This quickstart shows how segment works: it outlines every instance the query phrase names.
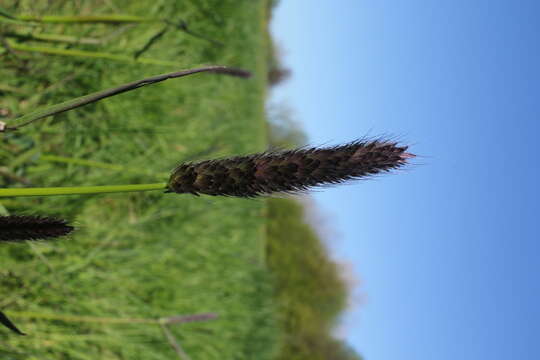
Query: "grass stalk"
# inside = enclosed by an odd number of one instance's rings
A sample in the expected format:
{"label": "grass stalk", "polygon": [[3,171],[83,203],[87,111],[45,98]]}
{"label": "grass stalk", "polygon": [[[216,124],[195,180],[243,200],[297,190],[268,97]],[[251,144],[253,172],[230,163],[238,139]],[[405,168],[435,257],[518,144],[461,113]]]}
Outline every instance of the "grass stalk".
{"label": "grass stalk", "polygon": [[179,343],[175,337],[165,324],[160,324],[160,326],[167,340],[178,356],[181,360],[191,360],[190,356],[188,355]]}
{"label": "grass stalk", "polygon": [[18,20],[16,16],[10,13],[6,10],[4,8],[0,7],[0,23],[4,23],[18,25],[29,25],[33,26],[37,25],[30,22],[22,20]]}
{"label": "grass stalk", "polygon": [[0,16],[0,23],[4,23],[8,25],[30,26],[33,27],[39,26],[39,24],[37,23],[27,21],[17,20],[11,19],[6,17]]}
{"label": "grass stalk", "polygon": [[209,321],[217,319],[218,315],[214,313],[205,313],[189,315],[181,315],[168,317],[154,318],[123,318],[99,317],[69,315],[51,314],[32,312],[22,312],[12,311],[9,313],[15,317],[21,318],[55,320],[67,322],[97,323],[106,324],[163,324],[175,324],[195,322]]}
{"label": "grass stalk", "polygon": [[16,16],[12,14],[2,7],[0,7],[0,15],[1,17],[5,17],[11,19],[16,19]]}
{"label": "grass stalk", "polygon": [[21,40],[29,40],[51,42],[55,42],[71,44],[80,44],[97,45],[102,43],[100,39],[80,37],[59,34],[41,33],[19,32],[15,31],[11,31],[3,34],[3,36],[11,38],[15,38]]}
{"label": "grass stalk", "polygon": [[129,15],[116,14],[104,15],[91,15],[75,16],[77,15],[59,16],[51,15],[41,16],[26,14],[16,15],[17,20],[34,22],[45,23],[76,23],[80,24],[85,23],[105,23],[109,24],[132,23],[150,23],[161,22],[162,20],[158,18],[144,17]]}
{"label": "grass stalk", "polygon": [[20,318],[40,319],[49,320],[55,320],[67,322],[91,323],[112,324],[159,324],[159,319],[131,318],[118,318],[96,317],[69,315],[47,314],[43,313],[29,312],[17,312],[11,311],[10,315]]}
{"label": "grass stalk", "polygon": [[178,62],[146,58],[135,58],[131,56],[111,54],[111,53],[87,51],[82,50],[68,49],[40,46],[32,46],[11,41],[8,41],[9,46],[14,50],[30,52],[36,52],[45,54],[65,56],[78,57],[109,60],[134,64],[141,64],[165,66],[179,66]]}
{"label": "grass stalk", "polygon": [[0,83],[0,92],[9,92],[22,95],[26,95],[28,94],[26,91],[19,88],[13,87],[9,85]]}
{"label": "grass stalk", "polygon": [[[40,160],[51,162],[53,162],[83,166],[94,168],[98,168],[116,171],[129,172],[134,174],[145,175],[151,175],[156,176],[156,172],[148,170],[140,169],[136,169],[120,165],[101,162],[97,161],[66,157],[54,155],[45,154],[40,156]],[[165,178],[169,176],[169,173],[157,174]],[[0,176],[1,174],[1,167],[0,169]]]}
{"label": "grass stalk", "polygon": [[111,193],[134,192],[151,191],[160,190],[164,191],[166,188],[166,183],[155,183],[151,184],[121,185],[88,186],[72,187],[57,187],[35,188],[18,188],[0,189],[0,198],[7,197],[18,197],[41,196],[72,195],[79,195],[96,194]]}

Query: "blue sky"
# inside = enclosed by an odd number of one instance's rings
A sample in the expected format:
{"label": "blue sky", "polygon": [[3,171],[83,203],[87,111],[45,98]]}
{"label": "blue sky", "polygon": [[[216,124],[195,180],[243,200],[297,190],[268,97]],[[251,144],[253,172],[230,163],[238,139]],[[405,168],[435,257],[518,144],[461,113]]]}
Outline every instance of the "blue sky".
{"label": "blue sky", "polygon": [[314,196],[336,235],[328,242],[337,259],[353,264],[355,276],[361,280],[353,291],[357,300],[343,319],[342,331],[351,344],[368,359],[477,359],[540,358],[537,342],[540,331],[540,266],[538,165],[535,161],[536,140],[540,133],[540,1],[462,1],[420,1],[350,0],[332,1],[282,0],[272,23],[274,36],[284,51],[284,61],[294,72],[289,82],[273,91],[273,101],[290,103],[313,144],[336,144],[367,135],[393,134],[411,145],[411,151],[422,156],[407,170],[379,178],[317,192]]}

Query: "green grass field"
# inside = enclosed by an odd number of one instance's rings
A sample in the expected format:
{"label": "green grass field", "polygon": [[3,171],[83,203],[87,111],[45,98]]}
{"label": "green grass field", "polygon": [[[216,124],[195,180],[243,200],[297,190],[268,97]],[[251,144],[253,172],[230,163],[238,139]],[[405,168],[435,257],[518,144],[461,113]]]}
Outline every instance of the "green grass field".
{"label": "green grass field", "polygon": [[[264,262],[265,201],[154,193],[114,195],[3,199],[0,208],[3,213],[59,215],[78,225],[74,236],[53,242],[1,245],[0,250],[0,308],[29,336],[19,337],[0,327],[0,359],[173,359],[181,355],[159,325],[136,320],[206,313],[217,313],[217,319],[168,326],[176,341],[192,359],[269,359],[275,356],[279,337],[269,273]],[[126,14],[186,21],[191,31],[214,40],[210,41],[171,28],[139,58],[174,62],[174,67],[120,61],[142,49],[164,26],[160,23],[145,23],[134,26],[93,24],[41,24],[36,32],[108,40],[105,44],[89,45],[42,42],[6,38],[13,46],[0,49],[0,110],[5,122],[43,106],[152,75],[207,64],[238,66],[254,72],[253,78],[247,80],[211,74],[199,74],[150,86],[41,121],[12,133],[0,134],[1,187],[96,185],[158,182],[167,180],[167,173],[181,161],[249,153],[266,148],[264,109],[266,81],[266,1],[215,0],[174,2],[82,1],[6,1],[1,7],[14,14]],[[74,49],[122,56],[118,59],[70,55]],[[26,26],[4,23],[1,31],[28,31]],[[65,55],[49,55],[44,49],[55,49]]]}
{"label": "green grass field", "polygon": [[[78,228],[72,236],[55,241],[0,245],[0,308],[29,336],[21,337],[0,326],[0,360],[97,359],[322,359],[357,360],[361,358],[332,333],[347,300],[347,287],[317,234],[304,222],[303,206],[289,199],[240,199],[170,194],[155,192],[106,195],[0,199],[0,215],[15,214],[53,215],[68,219]],[[161,82],[36,122],[13,132],[0,133],[0,188],[136,184],[166,182],[170,171],[181,162],[257,152],[272,146],[292,147],[305,140],[302,132],[288,121],[267,123],[265,116],[266,89],[278,64],[268,32],[269,12],[275,1],[223,0],[133,2],[125,0],[81,1],[10,0],[0,5],[0,120],[10,125],[18,117],[39,108],[157,74],[212,64],[245,68],[254,74],[249,80],[208,73]],[[122,14],[153,20],[136,24],[74,23],[58,23],[58,19],[39,16],[116,15]],[[170,321],[192,315],[210,318],[190,322]]]}

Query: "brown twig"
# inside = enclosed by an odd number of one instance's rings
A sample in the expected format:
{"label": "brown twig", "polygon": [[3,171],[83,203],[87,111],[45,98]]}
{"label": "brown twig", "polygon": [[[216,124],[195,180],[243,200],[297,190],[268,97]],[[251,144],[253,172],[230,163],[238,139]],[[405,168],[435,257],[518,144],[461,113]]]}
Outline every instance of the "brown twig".
{"label": "brown twig", "polygon": [[166,324],[160,324],[162,330],[163,330],[164,334],[172,348],[174,349],[180,359],[185,360],[192,360],[189,356],[183,349],[174,336],[170,331],[167,326]]}
{"label": "brown twig", "polygon": [[141,49],[135,52],[134,57],[136,59],[139,57],[145,52],[165,34],[168,30],[168,26],[165,26],[163,29],[151,37]]}
{"label": "brown twig", "polygon": [[164,21],[168,24],[173,25],[178,29],[194,37],[205,40],[215,45],[219,46],[223,46],[225,45],[221,42],[204,35],[193,31],[190,29],[186,21],[182,20],[178,23],[174,23],[167,20]]}
{"label": "brown twig", "polygon": [[166,324],[176,324],[194,322],[214,320],[217,319],[218,315],[214,313],[205,313],[201,314],[198,314],[181,316],[177,316],[162,318],[160,320],[161,323]]}

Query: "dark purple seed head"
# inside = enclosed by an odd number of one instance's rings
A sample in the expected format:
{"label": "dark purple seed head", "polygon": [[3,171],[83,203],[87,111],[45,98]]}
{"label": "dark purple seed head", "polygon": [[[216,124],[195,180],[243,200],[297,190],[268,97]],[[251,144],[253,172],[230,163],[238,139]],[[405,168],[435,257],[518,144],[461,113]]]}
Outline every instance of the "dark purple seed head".
{"label": "dark purple seed head", "polygon": [[302,148],[293,150],[272,152],[214,160],[182,164],[173,171],[167,186],[167,191],[179,193],[204,194],[219,196],[253,197],[281,192],[292,193],[304,191],[314,187],[341,183],[351,180],[365,178],[399,168],[405,165],[414,155],[406,152],[408,146],[400,146],[396,143],[382,140],[359,140],[343,145],[326,148]]}
{"label": "dark purple seed head", "polygon": [[0,242],[18,242],[26,240],[42,240],[60,237],[71,233],[74,229],[74,227],[70,226],[65,220],[56,218],[39,216],[17,215],[11,215],[9,216],[0,216]]}

